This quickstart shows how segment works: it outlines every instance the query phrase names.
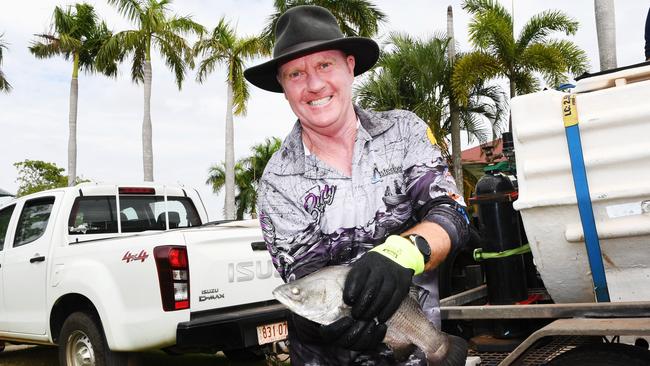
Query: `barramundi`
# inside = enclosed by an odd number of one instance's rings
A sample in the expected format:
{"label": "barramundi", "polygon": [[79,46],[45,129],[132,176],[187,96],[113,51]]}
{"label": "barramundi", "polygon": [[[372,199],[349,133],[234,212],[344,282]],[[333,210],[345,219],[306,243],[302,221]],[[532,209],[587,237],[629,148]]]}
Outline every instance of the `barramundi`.
{"label": "barramundi", "polygon": [[[416,292],[413,288],[393,316],[387,322],[387,331],[383,342],[389,346],[398,360],[412,352],[414,347],[420,348],[426,356],[429,365],[465,365],[467,353],[467,342],[462,338],[447,334],[435,328],[422,311],[416,298]],[[343,317],[351,316],[351,307],[344,303],[342,296],[345,280],[350,268],[349,266],[328,266],[302,278],[277,287],[273,292],[275,298],[295,313],[314,322],[324,325],[328,325]]]}

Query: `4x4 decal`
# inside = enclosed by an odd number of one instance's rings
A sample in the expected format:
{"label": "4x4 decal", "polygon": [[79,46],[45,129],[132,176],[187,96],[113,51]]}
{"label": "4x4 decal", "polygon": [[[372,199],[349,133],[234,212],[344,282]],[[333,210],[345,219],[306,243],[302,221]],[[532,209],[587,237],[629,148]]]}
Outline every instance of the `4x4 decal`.
{"label": "4x4 decal", "polygon": [[133,254],[129,251],[126,252],[123,257],[122,260],[126,262],[126,263],[130,263],[132,261],[138,261],[144,262],[149,256],[145,250],[141,250],[137,255]]}

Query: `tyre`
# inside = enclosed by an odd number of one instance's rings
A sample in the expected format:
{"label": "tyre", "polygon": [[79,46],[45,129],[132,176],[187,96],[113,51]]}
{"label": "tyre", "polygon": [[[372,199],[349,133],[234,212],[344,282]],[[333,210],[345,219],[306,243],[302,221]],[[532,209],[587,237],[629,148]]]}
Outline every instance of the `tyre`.
{"label": "tyre", "polygon": [[606,344],[597,344],[581,346],[560,355],[549,362],[547,366],[622,366],[645,366],[650,365],[650,351],[632,345],[612,343]]}
{"label": "tyre", "polygon": [[232,361],[237,362],[251,362],[264,360],[265,356],[263,352],[260,348],[254,347],[242,349],[234,349],[223,351],[227,358]]}
{"label": "tyre", "polygon": [[109,349],[103,332],[98,319],[83,312],[75,312],[70,315],[63,324],[60,334],[58,347],[59,351],[59,366],[126,366],[128,358],[127,354],[113,352]]}

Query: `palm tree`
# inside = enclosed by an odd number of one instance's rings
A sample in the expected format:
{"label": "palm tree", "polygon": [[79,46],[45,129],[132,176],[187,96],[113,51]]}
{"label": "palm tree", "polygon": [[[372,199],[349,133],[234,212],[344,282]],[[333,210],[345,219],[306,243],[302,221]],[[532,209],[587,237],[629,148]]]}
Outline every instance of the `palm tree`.
{"label": "palm tree", "polygon": [[[446,137],[451,131],[451,108],[454,97],[451,87],[451,78],[453,63],[448,57],[447,48],[450,40],[445,36],[433,37],[424,41],[417,40],[402,34],[394,33],[389,36],[388,47],[366,79],[355,90],[355,97],[361,106],[377,110],[404,109],[412,111],[427,123],[446,157],[450,160]],[[503,93],[498,86],[487,86],[478,82],[471,89],[468,103],[457,107],[460,128],[466,130],[469,136],[483,142],[495,137],[500,131],[500,124],[505,107]],[[485,126],[484,120],[490,121],[489,126]],[[463,54],[455,55],[462,59]]]}
{"label": "palm tree", "polygon": [[225,137],[225,183],[226,188],[225,197],[225,219],[233,219],[235,215],[235,171],[234,152],[233,115],[246,115],[246,103],[249,97],[248,85],[243,77],[244,65],[244,60],[267,53],[260,37],[249,37],[241,38],[237,37],[235,30],[222,18],[211,33],[197,42],[194,47],[194,56],[201,54],[204,58],[200,63],[196,81],[202,83],[213,70],[220,64],[224,64],[228,70],[226,79],[227,95]]}
{"label": "palm tree", "polygon": [[559,11],[548,10],[534,16],[524,25],[517,40],[514,36],[512,15],[496,0],[466,0],[462,7],[474,16],[469,25],[470,40],[478,50],[470,53],[458,61],[453,73],[452,84],[461,104],[467,103],[469,91],[476,82],[501,77],[508,78],[510,85],[510,97],[539,90],[539,83],[534,74],[539,72],[549,86],[556,86],[567,80],[566,73],[579,74],[587,70],[588,60],[584,51],[571,41],[550,39],[549,34],[553,32],[563,32],[567,35],[574,35],[578,28],[578,22]]}
{"label": "palm tree", "polygon": [[[235,165],[235,181],[238,193],[235,197],[236,205],[236,218],[241,220],[247,212],[256,218],[256,193],[258,184],[266,165],[273,155],[281,146],[281,139],[274,137],[266,139],[264,143],[254,145],[251,149],[252,155],[248,157],[240,159]],[[206,184],[212,185],[214,193],[219,193],[225,185],[225,164],[223,163],[210,167],[209,174]]]}
{"label": "palm tree", "polygon": [[68,185],[73,186],[77,180],[76,171],[77,143],[76,139],[78,91],[78,74],[80,70],[91,72],[99,71],[109,76],[116,76],[117,68],[115,63],[108,62],[98,68],[95,62],[97,53],[102,44],[111,37],[111,33],[104,22],[99,20],[92,5],[83,3],[65,8],[55,7],[51,32],[46,34],[36,34],[38,41],[33,41],[29,49],[36,58],[48,58],[59,55],[72,62],[72,76],[70,88],[69,113],[68,166]]}
{"label": "palm tree", "polygon": [[186,40],[181,36],[193,33],[201,35],[204,31],[204,27],[193,21],[190,16],[170,16],[168,6],[172,0],[108,0],[108,3],[116,6],[119,12],[135,24],[138,29],[122,31],[113,36],[101,50],[99,56],[99,61],[103,63],[118,59],[122,60],[124,56],[131,54],[133,58],[132,67],[132,79],[135,83],[144,82],[144,111],[142,133],[144,181],[153,181],[153,159],[151,113],[150,109],[151,101],[151,83],[152,77],[151,58],[152,48],[157,48],[169,67],[174,71],[177,84],[180,91],[187,66],[193,67],[192,51]]}
{"label": "palm tree", "polygon": [[[5,74],[0,69],[0,91],[8,92],[11,91],[12,87],[5,77]],[[1,67],[3,56],[3,49],[8,49],[6,43],[2,41],[2,38],[4,34],[0,34],[0,65]]]}
{"label": "palm tree", "polygon": [[368,0],[357,0],[353,1],[345,0],[275,0],[274,3],[275,12],[270,16],[261,36],[270,51],[274,38],[274,30],[278,19],[289,8],[300,5],[317,5],[328,9],[334,16],[337,20],[344,35],[351,36],[371,37],[375,36],[381,23],[387,21],[387,16]]}

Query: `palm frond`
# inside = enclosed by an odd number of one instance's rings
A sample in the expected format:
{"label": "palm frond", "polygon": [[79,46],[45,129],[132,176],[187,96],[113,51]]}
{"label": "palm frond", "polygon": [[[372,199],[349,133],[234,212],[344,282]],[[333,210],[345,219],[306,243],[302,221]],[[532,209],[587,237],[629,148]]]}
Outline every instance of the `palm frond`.
{"label": "palm frond", "polygon": [[[108,75],[114,75],[117,71],[116,65],[108,62],[100,52],[103,45],[111,39],[111,33],[104,22],[99,20],[92,5],[83,3],[69,6],[64,9],[60,7],[55,7],[50,33],[34,35],[41,41],[33,41],[29,49],[38,58],[46,58],[56,55],[61,55],[67,60],[73,55],[78,55],[79,70],[89,73],[99,70]],[[101,64],[99,60],[107,62]]]}
{"label": "palm frond", "polygon": [[7,80],[5,74],[0,69],[0,91],[8,92],[12,90],[12,86],[11,85]]}
{"label": "palm frond", "polygon": [[141,23],[141,17],[144,13],[142,6],[140,1],[136,0],[107,0],[108,4],[117,6],[118,12],[125,16],[128,20],[135,22],[138,27],[139,27]]}
{"label": "palm frond", "polygon": [[227,60],[227,56],[219,54],[213,54],[203,59],[199,64],[196,78],[197,82],[202,83],[206,80],[208,75],[212,73],[217,66],[221,63]]}
{"label": "palm frond", "polygon": [[67,7],[66,10],[56,5],[52,18],[51,28],[50,33],[69,33],[73,30],[74,26],[73,25],[74,19],[73,15],[71,11],[71,7]]}
{"label": "palm frond", "polygon": [[521,70],[512,74],[510,82],[515,84],[516,95],[522,95],[538,91],[540,87],[538,79],[534,76],[532,72],[525,70]]}
{"label": "palm frond", "polygon": [[461,106],[467,104],[469,99],[469,94],[473,86],[484,81],[500,76],[504,76],[499,60],[485,52],[476,51],[467,54],[457,60],[453,72],[451,80],[451,86],[456,99]]}
{"label": "palm frond", "polygon": [[561,83],[566,82],[567,78],[566,73],[569,69],[565,64],[563,56],[558,48],[545,44],[538,43],[530,45],[521,56],[521,62],[522,68],[542,74],[545,80],[550,87],[555,88]]}
{"label": "palm frond", "polygon": [[557,31],[565,33],[567,35],[572,35],[576,33],[578,28],[578,22],[560,11],[551,10],[547,10],[530,18],[524,26],[520,34],[517,44],[518,49],[522,52],[529,44],[536,43],[541,43],[546,41],[549,34]]}
{"label": "palm frond", "polygon": [[81,39],[77,39],[72,36],[64,33],[59,35],[58,41],[61,49],[67,52],[77,51],[82,48],[83,42]]}
{"label": "palm frond", "polygon": [[159,49],[161,54],[165,59],[167,66],[174,71],[176,83],[180,91],[185,76],[186,64],[182,56],[182,52],[191,53],[190,49],[183,38],[171,32],[164,32],[154,36],[155,44]]}
{"label": "palm frond", "polygon": [[270,52],[275,39],[274,31],[278,20],[285,11],[292,7],[300,5],[317,5],[328,9],[335,17],[344,35],[349,36],[353,36],[372,37],[376,35],[381,24],[387,21],[387,15],[368,0],[350,0],[346,1],[334,0],[274,0],[274,7],[275,11],[267,18],[267,22],[259,36],[268,52]]}
{"label": "palm frond", "polygon": [[269,55],[269,54],[262,41],[259,37],[255,36],[250,36],[245,38],[239,39],[235,47],[237,51],[236,53],[240,57],[245,59],[260,56],[260,55],[265,56]]}
{"label": "palm frond", "polygon": [[241,59],[234,59],[230,61],[230,73],[229,80],[231,83],[233,90],[233,111],[234,115],[246,115],[246,104],[249,98],[249,94],[248,85],[243,75],[244,68]]}
{"label": "palm frond", "polygon": [[589,71],[589,60],[585,52],[574,43],[567,40],[552,40],[547,42],[547,45],[551,48],[557,49],[563,59],[566,70],[574,76]]}
{"label": "palm frond", "polygon": [[213,192],[218,194],[221,190],[225,184],[225,165],[223,162],[218,165],[214,165],[209,168],[208,173],[208,177],[205,183],[212,186]]}
{"label": "palm frond", "polygon": [[37,37],[42,38],[46,40],[46,42],[33,42],[29,48],[30,52],[37,58],[41,58],[42,59],[51,57],[54,55],[63,54],[66,59],[68,58],[68,53],[67,53],[61,49],[59,40],[47,35],[34,35]]}
{"label": "palm frond", "polygon": [[131,68],[131,73],[132,81],[137,84],[144,81],[144,68],[146,60],[146,47],[137,47],[139,48],[134,48],[132,52],[133,56],[133,60]]}
{"label": "palm frond", "polygon": [[[12,90],[12,86],[11,85],[7,80],[5,74],[0,69],[0,91],[8,92]],[[3,57],[3,49],[6,50],[8,49],[7,45],[2,39],[4,35],[5,34],[0,34],[0,66],[2,65]]]}
{"label": "palm frond", "polygon": [[204,26],[192,20],[191,16],[178,17],[174,16],[169,20],[168,24],[171,31],[176,32],[180,32],[184,34],[195,34],[200,36],[207,31]]}

